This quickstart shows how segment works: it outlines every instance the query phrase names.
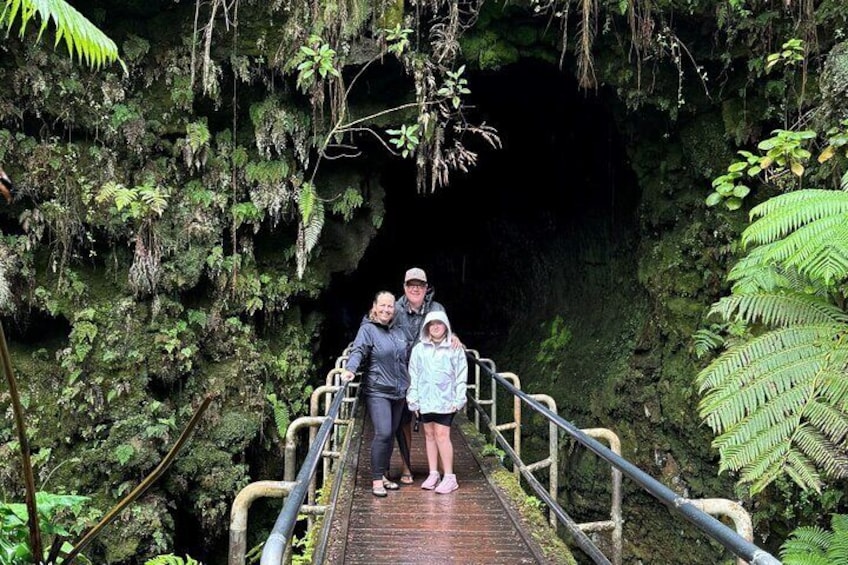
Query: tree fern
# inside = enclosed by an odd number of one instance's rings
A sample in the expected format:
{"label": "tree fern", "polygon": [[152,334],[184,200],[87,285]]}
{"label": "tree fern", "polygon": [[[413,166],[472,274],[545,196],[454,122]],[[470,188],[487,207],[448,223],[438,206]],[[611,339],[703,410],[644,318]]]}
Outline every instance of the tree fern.
{"label": "tree fern", "polygon": [[755,247],[731,269],[728,279],[735,281],[731,295],[716,302],[709,313],[726,323],[744,323],[749,331],[747,337],[726,349],[696,377],[701,394],[700,415],[717,434],[714,444],[721,456],[720,470],[739,471],[740,482],[748,484],[753,493],[760,491],[776,478],[785,474],[805,489],[819,490],[826,477],[848,477],[848,316],[835,290],[848,279],[848,194],[839,191],[805,190],[774,197],[753,209],[750,216],[757,219],[742,235],[743,245]]}
{"label": "tree fern", "polygon": [[750,218],[760,218],[745,230],[741,239],[744,246],[768,243],[780,240],[803,225],[828,217],[848,214],[848,193],[840,191],[809,189],[783,194],[765,201],[751,210]]}
{"label": "tree fern", "polygon": [[754,293],[736,294],[723,298],[713,305],[710,313],[719,315],[724,319],[731,319],[735,316],[749,324],[758,323],[770,326],[782,327],[805,323],[819,324],[836,323],[848,323],[848,314],[819,297],[793,292],[780,293],[774,292],[758,292]]}
{"label": "tree fern", "polygon": [[118,49],[114,42],[93,24],[64,0],[5,0],[4,8],[0,16],[0,24],[10,30],[19,17],[19,34],[23,38],[29,23],[37,13],[41,22],[37,42],[41,37],[51,20],[56,28],[54,46],[58,46],[63,40],[71,57],[75,56],[92,68],[99,68],[108,63],[119,62],[126,73],[126,68],[123,62],[118,56]]}
{"label": "tree fern", "polygon": [[786,565],[848,565],[848,516],[836,514],[831,517],[831,531],[826,531],[818,527],[800,527],[793,531],[788,540],[781,546],[781,558]]}

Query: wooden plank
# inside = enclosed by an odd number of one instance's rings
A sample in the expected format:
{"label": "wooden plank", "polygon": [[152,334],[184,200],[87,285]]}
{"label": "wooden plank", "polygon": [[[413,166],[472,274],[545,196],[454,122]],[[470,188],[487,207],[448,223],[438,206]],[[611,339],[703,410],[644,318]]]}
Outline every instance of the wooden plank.
{"label": "wooden plank", "polygon": [[[455,424],[451,433],[455,457],[454,466],[460,488],[452,493],[444,495],[419,488],[428,473],[423,431],[413,434],[412,449],[412,468],[416,483],[390,492],[385,499],[371,495],[370,462],[371,425],[366,415],[359,437],[358,452],[348,460],[353,468],[345,469],[343,488],[348,490],[338,503],[332,528],[333,537],[324,562],[336,565],[453,563],[476,564],[533,564],[542,562],[536,549],[527,544],[527,535],[520,532],[513,517],[506,510],[475,459],[467,443]],[[389,476],[397,480],[400,472],[400,458],[395,447]]]}

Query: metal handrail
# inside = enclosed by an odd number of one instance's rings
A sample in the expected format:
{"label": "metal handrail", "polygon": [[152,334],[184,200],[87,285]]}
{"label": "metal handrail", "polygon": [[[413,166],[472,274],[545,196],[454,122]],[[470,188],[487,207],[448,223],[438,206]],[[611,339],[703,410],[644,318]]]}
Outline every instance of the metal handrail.
{"label": "metal handrail", "polygon": [[282,562],[286,547],[292,537],[301,507],[306,499],[309,490],[309,486],[317,470],[323,454],[323,447],[333,431],[335,419],[338,415],[345,400],[345,391],[348,383],[343,383],[333,401],[326,417],[319,429],[294,482],[295,485],[290,492],[266,542],[262,552],[260,565],[278,565]]}
{"label": "metal handrail", "polygon": [[[679,495],[569,422],[550,410],[530,395],[518,389],[500,375],[487,367],[488,363],[469,355],[468,359],[493,380],[492,388],[494,393],[496,381],[511,394],[520,398],[537,412],[553,422],[575,440],[617,469],[663,503],[672,511],[682,516],[711,538],[739,557],[754,565],[780,565],[780,561],[697,507],[689,500]],[[597,563],[610,563],[607,559],[579,528],[530,472],[522,468],[522,475],[542,500],[552,508],[560,520],[572,534],[578,546]],[[515,457],[519,457],[502,436],[495,435],[499,445]],[[481,406],[474,406],[491,430],[494,426]],[[492,415],[497,414],[492,407]]]}

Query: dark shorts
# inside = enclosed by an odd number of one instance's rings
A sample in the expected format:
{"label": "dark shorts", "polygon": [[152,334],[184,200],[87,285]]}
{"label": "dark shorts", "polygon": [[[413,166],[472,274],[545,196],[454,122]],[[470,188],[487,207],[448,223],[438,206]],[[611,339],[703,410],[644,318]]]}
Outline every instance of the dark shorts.
{"label": "dark shorts", "polygon": [[421,421],[424,423],[436,423],[441,425],[450,427],[452,423],[456,413],[443,414],[437,413],[422,413],[421,416]]}

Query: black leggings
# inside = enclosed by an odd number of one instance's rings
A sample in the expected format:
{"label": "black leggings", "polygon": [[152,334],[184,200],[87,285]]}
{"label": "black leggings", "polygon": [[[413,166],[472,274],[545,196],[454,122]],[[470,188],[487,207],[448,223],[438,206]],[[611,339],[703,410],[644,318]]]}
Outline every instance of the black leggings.
{"label": "black leggings", "polygon": [[377,480],[381,478],[387,473],[393,448],[394,435],[399,425],[405,402],[404,398],[392,399],[370,396],[365,398],[374,431],[374,435],[371,446],[371,463],[372,479]]}

